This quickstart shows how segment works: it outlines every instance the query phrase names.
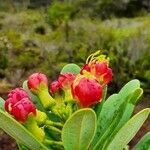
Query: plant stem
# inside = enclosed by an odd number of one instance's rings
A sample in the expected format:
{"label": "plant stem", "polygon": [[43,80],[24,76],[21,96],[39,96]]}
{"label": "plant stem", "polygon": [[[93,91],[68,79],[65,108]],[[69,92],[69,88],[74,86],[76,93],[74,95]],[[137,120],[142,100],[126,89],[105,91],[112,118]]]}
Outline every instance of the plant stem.
{"label": "plant stem", "polygon": [[52,131],[57,132],[55,133],[61,134],[61,130],[53,126],[51,126],[47,125],[47,128]]}
{"label": "plant stem", "polygon": [[48,91],[48,89],[44,89],[46,90],[41,90],[38,94],[38,96],[40,99],[44,108],[48,110],[51,110],[54,105],[56,104],[55,100],[51,97]]}
{"label": "plant stem", "polygon": [[55,146],[54,145],[63,147],[63,143],[60,141],[54,141],[46,139],[45,139],[43,143],[51,146]]}
{"label": "plant stem", "polygon": [[50,126],[63,127],[63,124],[59,122],[55,122],[48,120],[46,120],[45,124]]}

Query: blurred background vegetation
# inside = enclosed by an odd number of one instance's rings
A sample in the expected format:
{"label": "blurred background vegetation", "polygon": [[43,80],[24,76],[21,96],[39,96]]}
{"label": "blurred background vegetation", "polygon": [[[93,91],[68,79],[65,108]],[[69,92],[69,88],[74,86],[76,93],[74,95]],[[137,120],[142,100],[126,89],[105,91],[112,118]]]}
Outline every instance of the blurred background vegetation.
{"label": "blurred background vegetation", "polygon": [[71,62],[81,65],[85,62],[86,57],[91,53],[99,49],[104,49],[104,53],[109,55],[114,74],[114,79],[110,89],[110,93],[116,91],[126,82],[133,78],[139,78],[146,93],[149,93],[150,81],[150,1],[148,0],[71,0],[0,0],[0,86],[0,93],[7,92],[7,87],[15,87],[21,84],[24,79],[31,73],[37,71],[45,72],[49,76],[51,80],[55,78],[65,64]]}
{"label": "blurred background vegetation", "polygon": [[[110,58],[110,64],[113,69],[114,77],[109,89],[109,93],[117,92],[123,85],[131,79],[136,78],[140,80],[143,88],[144,88],[144,96],[143,103],[140,104],[140,107],[150,107],[150,103],[148,101],[150,97],[150,0],[0,0],[0,96],[5,96],[9,89],[20,85],[27,77],[31,73],[38,71],[45,73],[49,76],[50,81],[56,78],[63,66],[68,63],[76,63],[81,66],[85,63],[87,56],[97,50],[103,49],[103,53],[107,54]],[[8,143],[7,145],[7,150],[8,150]]]}

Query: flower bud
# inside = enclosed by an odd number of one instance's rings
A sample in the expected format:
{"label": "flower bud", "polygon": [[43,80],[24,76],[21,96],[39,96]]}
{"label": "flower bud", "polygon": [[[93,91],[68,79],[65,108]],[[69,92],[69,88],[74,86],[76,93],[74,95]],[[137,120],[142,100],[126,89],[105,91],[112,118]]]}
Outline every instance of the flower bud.
{"label": "flower bud", "polygon": [[33,113],[31,114],[36,115],[36,108],[34,104],[33,104],[29,98],[23,98],[23,99],[17,102],[12,108],[11,114],[15,117],[15,119],[21,122],[26,122],[27,119],[29,115],[29,114]]}
{"label": "flower bud", "polygon": [[60,84],[56,79],[55,81],[53,81],[50,85],[50,92],[53,94],[59,89],[61,85]]}
{"label": "flower bud", "polygon": [[44,88],[48,88],[48,80],[46,76],[47,75],[45,75],[41,73],[35,73],[29,76],[27,84],[28,84],[28,88],[34,93],[37,93],[38,91],[43,89]]}
{"label": "flower bud", "polygon": [[60,82],[60,86],[62,89],[66,89],[70,88],[75,78],[75,75],[71,73],[64,73],[66,74],[61,74],[58,79],[59,84]]}
{"label": "flower bud", "polygon": [[101,102],[102,94],[102,87],[96,80],[87,78],[83,76],[84,77],[79,77],[79,79],[77,78],[74,82],[72,86],[72,93],[74,97],[79,103],[81,107],[88,107],[99,102],[100,100]]}
{"label": "flower bud", "polygon": [[22,88],[17,88],[13,90],[8,94],[8,98],[5,102],[5,109],[7,112],[11,112],[12,107],[18,102],[24,98],[29,98],[28,93]]}
{"label": "flower bud", "polygon": [[46,76],[47,75],[45,75],[41,73],[36,73],[32,74],[30,77],[29,75],[28,81],[27,83],[29,88],[32,93],[38,96],[44,108],[48,110],[55,105],[55,101],[51,96],[49,93],[48,88],[48,80]]}

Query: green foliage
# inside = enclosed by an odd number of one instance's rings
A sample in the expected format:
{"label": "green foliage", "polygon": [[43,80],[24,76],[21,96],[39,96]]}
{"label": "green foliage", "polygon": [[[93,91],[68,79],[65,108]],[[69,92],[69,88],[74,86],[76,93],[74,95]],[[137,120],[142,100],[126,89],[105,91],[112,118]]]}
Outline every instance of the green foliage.
{"label": "green foliage", "polygon": [[0,40],[0,69],[6,69],[8,66],[8,54],[9,44],[8,40],[4,37],[1,37]]}
{"label": "green foliage", "polygon": [[48,10],[48,18],[49,22],[52,26],[57,27],[64,22],[68,22],[71,18],[73,14],[73,9],[74,7],[68,3],[60,2],[56,2],[51,5],[50,6]]}
{"label": "green foliage", "polygon": [[[110,143],[111,140],[110,140],[118,131],[130,118],[134,110],[134,106],[138,98],[141,96],[142,92],[137,89],[140,89],[140,84],[138,80],[133,80],[129,82],[120,90],[121,91],[117,94],[114,94],[109,97],[104,104],[103,103],[102,109],[98,117],[97,126],[97,130],[91,146],[91,147],[100,148],[100,147],[103,148],[102,146],[104,146],[103,143],[107,143],[107,139]],[[134,93],[138,90],[137,94]],[[134,104],[133,102],[134,100]],[[109,135],[109,139],[108,137]]]}
{"label": "green foliage", "polygon": [[[74,64],[66,65],[68,63],[72,63],[76,62],[80,67],[84,64],[87,56],[96,49],[103,49],[104,53],[108,54],[110,58],[110,64],[113,70],[113,80],[111,88],[111,92],[120,89],[124,83],[128,81],[132,78],[136,78],[141,80],[143,89],[149,89],[150,81],[149,61],[150,59],[150,25],[149,13],[143,17],[131,18],[114,19],[113,16],[135,16],[143,13],[149,6],[144,5],[146,0],[142,1],[136,0],[135,1],[97,0],[94,3],[90,0],[81,0],[60,2],[56,0],[49,7],[47,11],[39,10],[28,10],[10,14],[5,12],[0,13],[0,41],[0,78],[11,82],[15,86],[19,84],[23,80],[31,73],[36,71],[45,72],[51,79],[55,79],[57,74],[59,74],[62,67],[65,66],[61,72],[68,72],[78,73],[81,69]],[[133,80],[126,85],[118,94],[114,94],[105,101],[97,105],[95,109],[98,121],[96,133],[93,141],[89,148],[101,149],[118,149],[125,146],[135,134],[147,117],[148,113],[148,109],[141,112],[130,119],[134,109],[143,91],[140,87],[139,81]],[[84,144],[75,141],[80,138],[77,134],[80,126],[84,130],[92,130],[91,126],[95,126],[91,121],[83,118],[77,118],[74,116],[87,116],[90,114],[80,113],[84,110],[80,110],[78,115],[74,114],[68,121],[63,129],[63,141],[69,150],[80,144],[82,150],[88,146],[94,132],[94,127],[87,141],[87,134],[80,134],[86,136]],[[36,139],[19,124],[7,114],[0,110],[0,127],[17,140],[18,143],[21,143],[20,149],[24,149],[24,144],[31,149],[39,149],[38,146],[42,146]],[[37,97],[29,92],[29,90],[25,82],[22,87],[27,90],[33,101],[41,111],[43,109]],[[149,140],[149,135],[146,135],[136,146],[137,149],[147,148]],[[54,139],[58,137],[55,133],[47,133],[47,137]],[[4,3],[0,2],[0,10],[7,10]],[[0,109],[4,109],[4,101],[0,98]],[[56,116],[48,114],[52,120],[59,120]],[[69,139],[73,139],[74,143],[67,143]],[[78,119],[79,125],[72,122]],[[72,130],[71,126],[76,126],[76,130]],[[67,132],[72,133],[77,136],[68,135]],[[113,18],[102,22],[101,19],[106,19]],[[130,134],[126,134],[127,129]],[[27,136],[28,141],[24,141]],[[119,139],[120,145],[117,144]],[[130,124],[133,128],[131,130]]]}
{"label": "green foliage", "polygon": [[[46,139],[44,140],[43,144],[38,141],[27,129],[18,122],[12,118],[9,114],[0,109],[0,128],[1,128],[16,140],[19,144],[20,149],[26,149],[26,147],[30,149],[48,149],[44,145],[48,146],[49,148],[58,149],[62,149],[71,150],[69,149],[78,150],[82,150],[91,149],[96,150],[103,149],[103,150],[107,149],[109,150],[114,149],[119,150],[124,148],[131,140],[140,128],[144,122],[148,118],[150,111],[149,107],[135,115],[130,119],[134,110],[134,108],[140,97],[143,91],[140,87],[139,81],[135,79],[129,82],[122,88],[118,94],[114,94],[109,97],[101,106],[97,116],[94,110],[90,108],[86,108],[80,109],[76,111],[68,118],[64,124],[58,120],[56,120],[55,116],[51,116],[47,115],[50,120],[45,121],[53,121],[55,120],[54,124],[59,126],[59,128],[53,127],[46,124],[44,131],[46,131],[46,138],[50,139],[50,141]],[[23,88],[27,90],[31,97],[33,101],[37,106],[37,108],[43,111],[47,114],[50,112],[44,110],[40,103],[38,98],[32,94],[30,92],[27,86],[26,80],[23,84]],[[148,146],[149,137],[145,136],[137,146],[138,147]],[[4,108],[4,102],[1,98],[0,108]],[[103,95],[105,100],[105,93],[104,95]],[[36,132],[34,129],[34,133]]]}
{"label": "green foliage", "polygon": [[29,70],[30,68],[34,68],[35,67],[40,63],[40,59],[39,52],[36,50],[31,50],[33,49],[29,50],[31,49],[24,51],[19,54],[16,61],[17,61],[17,65],[21,68],[26,69],[24,70]]}
{"label": "green foliage", "polygon": [[77,111],[68,119],[63,128],[62,133],[62,139],[65,149],[66,150],[71,150],[69,149],[76,150],[87,150],[94,135],[96,127],[96,117],[95,113],[92,109],[86,108],[88,109],[82,109]]}
{"label": "green foliage", "polygon": [[[109,150],[115,149],[118,150],[123,149],[130,141],[135,135],[142,125],[147,118],[150,112],[150,109],[148,108],[146,109],[145,109],[140,112],[131,118],[118,132],[115,136],[113,140],[110,143],[107,148]],[[129,134],[126,134],[127,133]]]}
{"label": "green foliage", "polygon": [[3,110],[4,110],[4,101],[5,103],[4,98],[3,100],[0,96],[0,109]]}
{"label": "green foliage", "polygon": [[11,136],[17,141],[25,145],[30,149],[34,150],[39,149],[47,150],[47,148],[34,137],[29,131],[18,122],[14,119],[8,114],[5,112],[3,112],[0,108],[0,128],[1,128]]}

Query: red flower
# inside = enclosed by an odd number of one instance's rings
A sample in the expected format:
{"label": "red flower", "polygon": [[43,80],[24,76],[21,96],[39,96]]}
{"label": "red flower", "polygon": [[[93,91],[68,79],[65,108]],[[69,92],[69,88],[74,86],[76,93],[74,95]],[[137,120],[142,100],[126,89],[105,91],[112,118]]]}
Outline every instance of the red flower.
{"label": "red flower", "polygon": [[107,72],[103,75],[103,81],[105,85],[111,82],[112,81],[112,77],[113,73],[112,74],[112,69],[108,68]]}
{"label": "red flower", "polygon": [[53,94],[59,89],[61,85],[60,84],[56,79],[55,81],[53,81],[50,85],[50,92]]}
{"label": "red flower", "polygon": [[33,113],[31,114],[36,115],[36,109],[35,105],[31,102],[29,98],[23,98],[23,99],[17,102],[12,108],[11,114],[15,117],[15,119],[21,122],[25,122],[27,119],[29,115],[29,114]]}
{"label": "red flower", "polygon": [[87,76],[90,76],[90,73],[93,79],[95,79],[103,86],[111,82],[113,74],[112,75],[112,71],[110,67],[109,69],[109,58],[104,55],[103,54],[102,56],[100,51],[98,51],[92,54],[87,58],[86,63],[81,70],[80,74]]}
{"label": "red flower", "polygon": [[72,93],[75,99],[78,100],[78,101],[82,108],[83,107],[87,107],[91,106],[91,105],[99,102],[100,100],[101,102],[102,94],[102,87],[96,80],[92,79],[90,79],[83,77],[83,78],[75,80],[75,81],[72,86]]}
{"label": "red flower", "polygon": [[97,63],[92,65],[91,68],[91,73],[95,75],[96,77],[102,75],[106,72],[107,72],[108,67],[106,62],[100,62],[102,63]]}
{"label": "red flower", "polygon": [[11,112],[12,105],[13,107],[16,103],[24,98],[28,98],[29,97],[27,92],[22,88],[17,88],[13,90],[8,94],[8,98],[5,102],[5,109],[7,112]]}
{"label": "red flower", "polygon": [[45,75],[41,73],[35,73],[31,75],[30,75],[28,79],[28,82],[27,83],[30,90],[34,92],[40,90],[38,89],[45,87],[43,88],[48,87],[48,80],[46,76],[47,75]]}
{"label": "red flower", "polygon": [[60,74],[59,78],[58,79],[59,84],[60,82],[60,87],[63,89],[67,89],[71,87],[72,84],[75,79],[75,75],[71,73],[67,73],[63,74]]}
{"label": "red flower", "polygon": [[111,68],[109,68],[107,63],[105,62],[101,62],[93,64],[91,66],[91,74],[93,74],[100,83],[105,85],[109,83],[112,79],[112,72]]}
{"label": "red flower", "polygon": [[83,74],[83,71],[86,70],[88,72],[90,72],[90,68],[89,64],[85,64],[82,68],[80,72],[80,74]]}

